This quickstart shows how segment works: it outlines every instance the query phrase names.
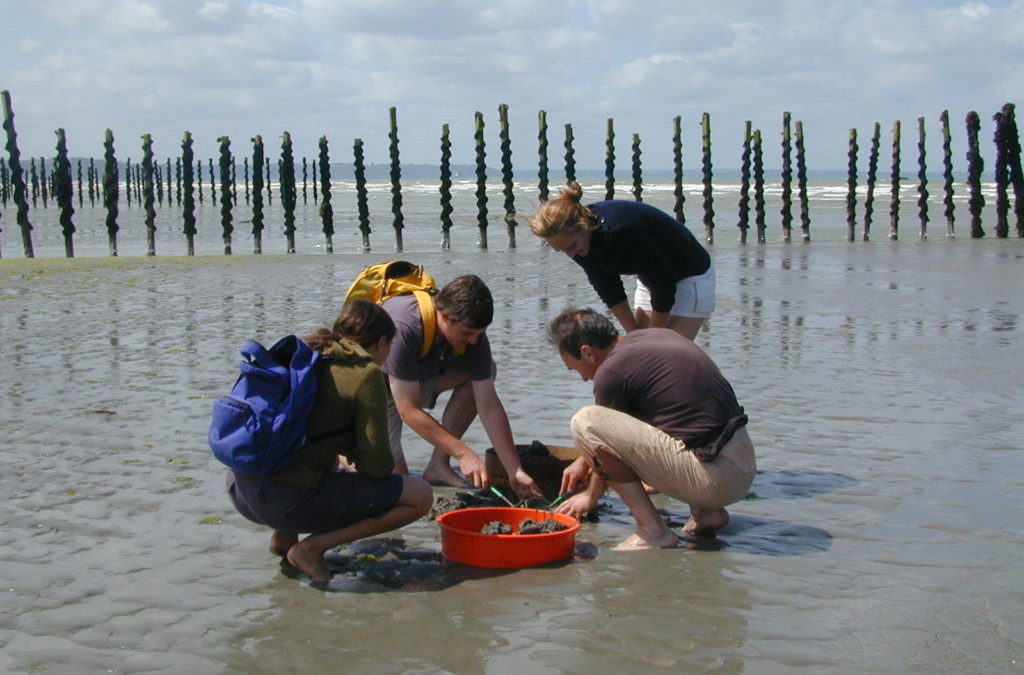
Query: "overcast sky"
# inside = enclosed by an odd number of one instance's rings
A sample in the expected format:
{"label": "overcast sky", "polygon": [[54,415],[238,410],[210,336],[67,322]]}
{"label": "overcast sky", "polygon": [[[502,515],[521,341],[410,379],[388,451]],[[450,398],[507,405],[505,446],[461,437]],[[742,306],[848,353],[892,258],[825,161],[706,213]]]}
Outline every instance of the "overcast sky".
{"label": "overcast sky", "polygon": [[875,121],[882,125],[883,167],[890,153],[893,121],[902,120],[904,162],[916,162],[917,118],[925,117],[931,166],[941,163],[939,113],[948,108],[953,126],[955,162],[962,169],[966,113],[974,109],[982,116],[983,153],[991,166],[992,114],[1024,93],[1024,0],[975,2],[943,0],[717,0],[443,0],[0,0],[0,88],[11,92],[21,155],[53,157],[57,127],[66,128],[71,155],[101,157],[104,130],[113,129],[120,158],[141,156],[140,135],[151,132],[157,158],[179,154],[183,130],[192,131],[198,157],[216,157],[218,136],[229,135],[236,156],[251,154],[251,136],[261,133],[270,153],[277,152],[281,131],[291,132],[297,157],[315,155],[318,137],[327,135],[334,162],[351,162],[353,138],[363,138],[367,162],[388,162],[388,108],[396,106],[402,163],[439,164],[441,125],[449,123],[455,163],[473,163],[474,112],[485,115],[488,166],[500,167],[498,105],[509,104],[513,159],[517,174],[536,171],[538,110],[547,111],[551,165],[561,167],[565,124],[574,126],[577,167],[603,168],[607,119],[615,120],[617,166],[629,167],[633,134],[640,134],[644,167],[671,168],[673,117],[682,117],[685,171],[700,175],[701,113],[710,113],[715,166],[738,167],[745,119],[764,135],[766,167],[778,167],[783,111],[803,122],[810,169],[845,169],[849,129],[858,128],[864,158]]}

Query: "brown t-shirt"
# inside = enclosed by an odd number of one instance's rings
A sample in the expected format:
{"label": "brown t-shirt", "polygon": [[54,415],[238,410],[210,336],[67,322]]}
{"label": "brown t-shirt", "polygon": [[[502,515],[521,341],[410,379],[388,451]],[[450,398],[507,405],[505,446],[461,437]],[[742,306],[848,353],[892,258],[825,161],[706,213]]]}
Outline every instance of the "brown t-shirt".
{"label": "brown t-shirt", "polygon": [[651,328],[631,332],[621,337],[595,374],[594,381],[595,402],[631,415],[686,443],[687,447],[695,449],[713,445],[732,420],[732,430],[745,423],[746,418],[731,386],[708,355],[690,340],[667,328]]}
{"label": "brown t-shirt", "polygon": [[492,356],[486,332],[480,336],[475,344],[468,346],[462,355],[456,355],[451,346],[443,337],[436,341],[426,356],[422,356],[423,336],[423,323],[418,303],[413,295],[403,295],[386,300],[382,306],[392,319],[396,327],[396,334],[392,342],[390,353],[382,368],[386,375],[405,381],[425,381],[443,373],[449,364],[457,364],[463,368],[471,380],[485,380],[492,376],[493,370]]}

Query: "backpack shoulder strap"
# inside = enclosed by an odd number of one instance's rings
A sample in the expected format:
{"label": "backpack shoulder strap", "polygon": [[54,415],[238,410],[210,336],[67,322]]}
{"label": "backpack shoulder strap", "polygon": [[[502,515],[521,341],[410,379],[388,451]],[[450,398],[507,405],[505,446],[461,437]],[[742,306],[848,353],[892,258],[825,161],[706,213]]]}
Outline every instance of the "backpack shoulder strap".
{"label": "backpack shoulder strap", "polygon": [[433,344],[436,333],[436,310],[431,295],[424,291],[413,291],[413,294],[419,306],[423,327],[423,345],[421,354],[421,358],[426,356],[429,352]]}

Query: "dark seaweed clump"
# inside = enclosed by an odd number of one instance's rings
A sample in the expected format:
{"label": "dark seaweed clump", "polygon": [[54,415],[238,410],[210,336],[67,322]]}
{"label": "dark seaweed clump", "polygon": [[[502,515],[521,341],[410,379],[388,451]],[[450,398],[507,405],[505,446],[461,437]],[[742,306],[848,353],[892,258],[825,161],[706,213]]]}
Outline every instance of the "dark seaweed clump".
{"label": "dark seaweed clump", "polygon": [[480,531],[483,534],[512,534],[512,527],[506,523],[496,520],[485,524]]}
{"label": "dark seaweed clump", "polygon": [[537,521],[527,518],[520,523],[519,534],[538,534],[558,532],[568,529],[568,526],[554,519],[548,519]]}

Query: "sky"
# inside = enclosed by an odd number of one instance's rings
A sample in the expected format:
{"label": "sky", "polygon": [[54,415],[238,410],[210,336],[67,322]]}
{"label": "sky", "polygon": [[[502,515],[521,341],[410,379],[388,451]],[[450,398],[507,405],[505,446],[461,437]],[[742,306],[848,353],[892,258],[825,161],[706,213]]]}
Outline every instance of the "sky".
{"label": "sky", "polygon": [[882,166],[888,166],[894,121],[901,121],[903,163],[916,163],[919,117],[924,117],[930,164],[941,163],[941,111],[950,111],[955,166],[962,167],[966,146],[964,118],[970,110],[981,115],[983,154],[992,165],[992,114],[1024,93],[1024,0],[727,0],[716,2],[681,0],[175,0],[0,0],[0,89],[11,93],[21,156],[54,157],[57,128],[65,128],[72,157],[101,157],[105,129],[113,130],[119,159],[141,157],[141,135],[151,133],[156,158],[178,155],[184,130],[192,132],[197,157],[217,157],[219,136],[229,136],[236,156],[251,155],[251,137],[261,134],[269,154],[279,152],[281,132],[290,132],[296,157],[316,156],[318,138],[327,136],[333,162],[351,162],[354,138],[362,139],[367,164],[389,162],[389,108],[396,108],[401,163],[439,165],[442,125],[449,124],[454,163],[474,163],[474,113],[483,113],[488,166],[501,167],[498,105],[508,104],[512,159],[517,173],[536,172],[539,110],[547,115],[550,165],[562,168],[566,124],[572,124],[577,168],[603,169],[608,119],[614,120],[616,166],[630,166],[634,134],[638,134],[644,167],[671,169],[673,118],[681,117],[684,172],[700,175],[702,114],[709,113],[714,166],[739,168],[745,121],[762,132],[766,169],[780,167],[783,112],[802,122],[809,169],[845,170],[850,129],[857,129],[863,164],[875,123],[882,125]]}

